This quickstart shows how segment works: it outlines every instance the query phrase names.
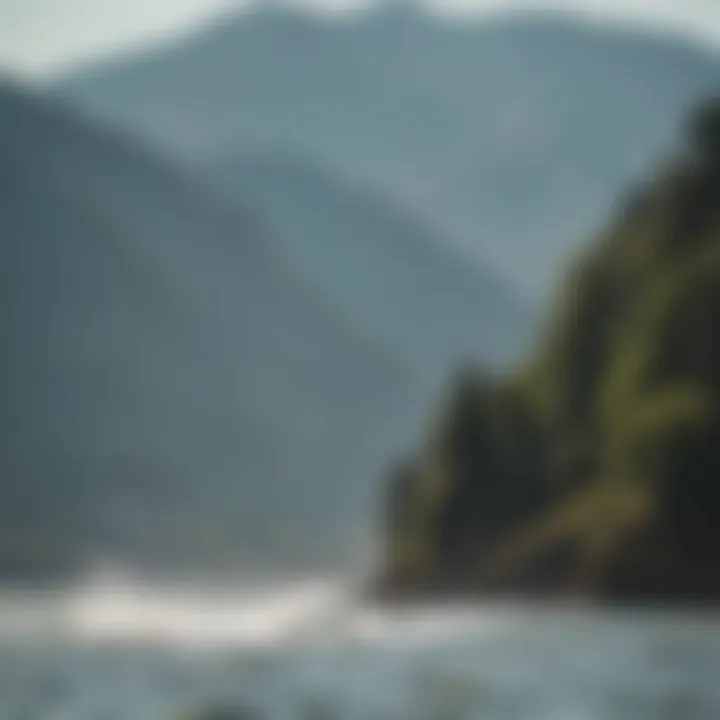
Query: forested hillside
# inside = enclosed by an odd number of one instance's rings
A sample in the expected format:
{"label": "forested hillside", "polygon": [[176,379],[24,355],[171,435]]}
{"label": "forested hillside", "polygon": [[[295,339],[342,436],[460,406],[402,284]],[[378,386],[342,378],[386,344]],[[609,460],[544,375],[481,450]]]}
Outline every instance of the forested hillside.
{"label": "forested hillside", "polygon": [[437,592],[583,595],[616,599],[717,600],[720,595],[718,560],[720,496],[720,202],[720,104],[712,101],[694,113],[685,144],[656,176],[635,190],[579,264],[569,273],[545,337],[520,372],[494,379],[469,371],[458,380],[441,420],[423,450],[395,470],[387,505],[387,565],[380,585],[387,594]]}

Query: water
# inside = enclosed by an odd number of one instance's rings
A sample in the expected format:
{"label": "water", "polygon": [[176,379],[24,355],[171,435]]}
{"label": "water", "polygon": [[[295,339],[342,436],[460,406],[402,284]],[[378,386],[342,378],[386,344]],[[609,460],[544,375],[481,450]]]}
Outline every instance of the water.
{"label": "water", "polygon": [[538,608],[435,608],[403,613],[383,612],[356,606],[346,592],[330,583],[301,583],[289,587],[215,592],[173,588],[161,591],[119,586],[81,589],[61,597],[30,597],[5,593],[0,604],[0,717],[16,720],[158,720],[186,718],[203,709],[233,708],[237,720],[254,717],[283,720],[472,720],[717,720],[720,716],[720,616],[554,610]]}

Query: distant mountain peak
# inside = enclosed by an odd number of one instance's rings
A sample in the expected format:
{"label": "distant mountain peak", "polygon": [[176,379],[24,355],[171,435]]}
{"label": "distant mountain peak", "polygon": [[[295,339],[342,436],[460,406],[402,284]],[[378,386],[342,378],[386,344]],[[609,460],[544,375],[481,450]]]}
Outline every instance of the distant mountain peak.
{"label": "distant mountain peak", "polygon": [[427,3],[422,0],[386,0],[372,7],[369,12],[379,15],[399,17],[415,17],[419,15],[425,15],[427,11]]}
{"label": "distant mountain peak", "polygon": [[668,143],[686,109],[718,84],[718,58],[687,42],[584,21],[567,14],[496,14],[490,22],[443,23],[424,2],[382,2],[342,23],[275,3],[256,16],[238,15],[209,32],[205,31],[154,54],[113,64],[67,81],[61,89],[79,99],[90,112],[141,134],[151,142],[196,161],[250,147],[287,147],[376,189],[396,204],[426,218],[480,266],[491,265],[529,296],[548,292],[563,254],[577,245],[604,216],[620,191],[642,173]]}

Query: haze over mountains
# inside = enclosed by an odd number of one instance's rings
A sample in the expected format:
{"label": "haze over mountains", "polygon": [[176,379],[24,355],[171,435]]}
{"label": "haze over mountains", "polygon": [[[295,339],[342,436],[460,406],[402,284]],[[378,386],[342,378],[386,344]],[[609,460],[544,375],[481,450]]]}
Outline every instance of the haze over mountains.
{"label": "haze over mountains", "polygon": [[107,63],[61,82],[59,88],[79,99],[89,112],[128,128],[187,158],[201,160],[250,147],[299,152],[355,178],[398,203],[468,253],[483,267],[488,263],[533,299],[546,290],[563,259],[601,221],[621,188],[643,173],[668,141],[683,111],[713,88],[720,73],[718,57],[672,40],[539,18],[458,25],[433,21],[408,4],[398,7],[384,6],[344,23],[274,7],[224,20],[222,24],[142,57]]}
{"label": "haze over mountains", "polygon": [[491,272],[467,265],[460,254],[431,229],[377,194],[305,159],[283,153],[257,152],[225,157],[209,166],[209,176],[218,180],[236,202],[252,211],[267,224],[284,257],[349,320],[394,353],[417,376],[421,387],[436,388],[457,365],[473,360],[495,365],[515,359],[532,334],[531,312],[526,302]]}
{"label": "haze over mountains", "polygon": [[496,361],[514,356],[530,329],[530,312],[490,274],[484,278],[468,269],[423,227],[371,194],[366,198],[307,164],[252,158],[194,172],[133,140],[77,117],[73,109],[10,86],[1,87],[0,129],[4,323],[7,346],[3,506],[9,509],[0,552],[0,569],[16,574],[64,572],[89,558],[110,555],[151,567],[325,566],[346,560],[363,527],[367,529],[382,468],[422,420],[439,381],[463,357]]}
{"label": "haze over mountains", "polygon": [[410,441],[436,397],[439,382],[461,361],[497,366],[517,359],[535,332],[534,301],[629,179],[652,158],[688,104],[720,78],[720,62],[705,53],[665,41],[538,20],[459,26],[430,23],[416,8],[381,9],[342,24],[275,8],[240,17],[156,52],[93,67],[38,94],[0,85],[0,229],[6,405],[0,413],[3,473],[0,572],[65,572],[89,556],[114,554],[154,566],[336,565],[346,562],[359,533],[368,534],[375,492],[388,460]]}
{"label": "haze over mountains", "polygon": [[242,562],[243,547],[268,560],[327,559],[345,549],[341,533],[329,544],[325,535],[355,521],[386,452],[409,405],[412,374],[383,350],[357,332],[294,275],[249,220],[178,169],[21,91],[5,86],[0,91],[0,187],[4,355],[2,427],[3,537],[8,570],[63,569],[81,552],[115,552],[151,562]]}

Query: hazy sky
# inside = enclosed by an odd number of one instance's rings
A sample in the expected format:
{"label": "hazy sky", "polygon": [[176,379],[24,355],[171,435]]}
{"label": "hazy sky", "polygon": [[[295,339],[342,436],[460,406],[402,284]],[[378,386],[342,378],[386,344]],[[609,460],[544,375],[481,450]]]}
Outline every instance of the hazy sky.
{"label": "hazy sky", "polygon": [[[246,6],[252,0],[0,0],[0,69],[28,76],[41,78],[72,64],[178,33],[229,8]],[[676,29],[684,34],[689,33],[720,49],[720,0],[426,0],[428,4],[447,12],[459,13],[496,11],[500,8],[538,8],[569,9],[611,20],[618,20],[661,29]],[[306,4],[333,10],[342,10],[368,4],[370,0],[289,0],[295,4]]]}

